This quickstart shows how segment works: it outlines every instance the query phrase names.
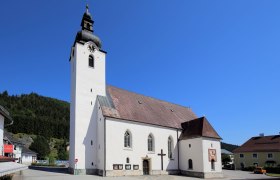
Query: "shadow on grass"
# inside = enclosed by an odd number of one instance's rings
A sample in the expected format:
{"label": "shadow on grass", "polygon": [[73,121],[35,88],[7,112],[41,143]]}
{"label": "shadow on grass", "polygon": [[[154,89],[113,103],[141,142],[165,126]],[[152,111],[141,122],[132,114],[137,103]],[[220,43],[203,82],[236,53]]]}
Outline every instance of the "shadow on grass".
{"label": "shadow on grass", "polygon": [[58,173],[69,174],[68,169],[69,168],[61,167],[55,167],[39,166],[29,166],[29,169],[42,171],[51,172]]}

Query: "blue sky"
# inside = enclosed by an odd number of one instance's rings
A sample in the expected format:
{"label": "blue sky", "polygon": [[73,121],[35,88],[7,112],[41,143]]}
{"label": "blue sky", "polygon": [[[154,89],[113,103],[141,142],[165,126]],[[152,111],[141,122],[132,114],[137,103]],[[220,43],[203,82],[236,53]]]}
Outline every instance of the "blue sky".
{"label": "blue sky", "polygon": [[177,0],[143,0],[139,1],[123,0],[105,0],[85,1],[69,0],[59,1],[55,0],[41,1],[34,0],[16,1],[1,1],[0,10],[0,55],[0,92],[7,90],[11,94],[18,94],[34,92],[43,95],[69,101],[70,95],[70,82],[69,55],[76,33],[80,28],[80,24],[86,3],[89,3],[91,13],[95,22],[94,26],[95,34],[99,36],[103,43],[103,49],[108,52],[106,61],[107,75],[107,83],[122,88],[135,92],[189,107],[199,116],[205,115],[226,142],[240,145],[250,137],[263,133],[267,135],[278,134],[280,130],[278,113],[280,105],[280,73],[279,69],[280,65],[280,1],[209,1],[191,0],[187,1]]}

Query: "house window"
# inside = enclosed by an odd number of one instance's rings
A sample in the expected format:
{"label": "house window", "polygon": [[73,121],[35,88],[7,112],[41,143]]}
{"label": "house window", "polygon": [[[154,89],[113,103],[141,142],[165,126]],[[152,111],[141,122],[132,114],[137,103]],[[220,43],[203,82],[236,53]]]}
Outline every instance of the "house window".
{"label": "house window", "polygon": [[148,139],[148,151],[154,151],[153,146],[154,142],[152,134],[149,134]]}
{"label": "house window", "polygon": [[215,162],[212,158],[211,163],[211,170],[214,171],[215,169]]}
{"label": "house window", "polygon": [[252,156],[254,158],[258,158],[258,155],[255,153],[253,153]]}
{"label": "house window", "polygon": [[168,158],[171,159],[173,158],[172,150],[173,148],[173,141],[172,137],[169,136],[168,139]]}
{"label": "house window", "polygon": [[131,135],[129,131],[126,131],[124,135],[124,147],[129,148],[131,148]]}
{"label": "house window", "polygon": [[92,55],[90,55],[89,58],[89,65],[90,67],[94,67],[94,59]]}
{"label": "house window", "polygon": [[272,159],[273,158],[273,154],[272,153],[268,153],[267,155],[268,159]]}
{"label": "house window", "polygon": [[240,154],[240,158],[244,158],[244,154]]}
{"label": "house window", "polygon": [[192,159],[189,159],[188,162],[189,169],[193,169],[193,164]]}

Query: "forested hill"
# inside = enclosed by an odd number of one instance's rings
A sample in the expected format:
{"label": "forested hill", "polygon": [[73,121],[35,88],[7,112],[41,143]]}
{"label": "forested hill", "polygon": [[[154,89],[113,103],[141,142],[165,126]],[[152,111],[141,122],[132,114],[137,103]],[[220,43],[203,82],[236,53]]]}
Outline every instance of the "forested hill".
{"label": "forested hill", "polygon": [[10,114],[14,121],[13,125],[7,127],[7,130],[14,133],[23,133],[41,135],[47,137],[64,138],[69,139],[69,103],[64,101],[59,100],[47,97],[41,96],[35,93],[18,95],[9,95],[7,91],[2,92],[4,93],[0,93],[0,104],[10,112]]}
{"label": "forested hill", "polygon": [[222,142],[221,145],[221,149],[225,149],[231,152],[238,147],[240,146],[235,145]]}

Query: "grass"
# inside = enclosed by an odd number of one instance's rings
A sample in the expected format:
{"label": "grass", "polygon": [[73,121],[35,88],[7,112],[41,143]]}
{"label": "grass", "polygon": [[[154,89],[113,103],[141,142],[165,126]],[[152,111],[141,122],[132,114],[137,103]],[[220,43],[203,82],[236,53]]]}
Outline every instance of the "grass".
{"label": "grass", "polygon": [[280,174],[267,173],[266,175],[269,176],[276,177],[280,177]]}

